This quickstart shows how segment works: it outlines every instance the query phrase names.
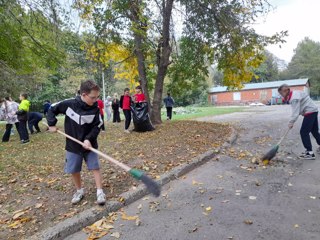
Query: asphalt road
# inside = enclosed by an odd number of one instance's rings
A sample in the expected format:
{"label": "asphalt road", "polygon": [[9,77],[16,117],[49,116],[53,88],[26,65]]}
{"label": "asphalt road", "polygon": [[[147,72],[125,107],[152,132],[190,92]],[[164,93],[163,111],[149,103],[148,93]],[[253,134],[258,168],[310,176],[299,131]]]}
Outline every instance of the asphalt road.
{"label": "asphalt road", "polygon": [[[122,220],[120,215],[111,232],[116,232],[120,234],[120,239],[131,240],[188,240],[199,239],[222,240],[226,239],[243,240],[305,240],[320,240],[320,155],[316,161],[302,161],[296,157],[303,149],[299,135],[300,119],[285,141],[272,165],[265,167],[258,167],[250,162],[254,156],[259,155],[269,149],[281,136],[285,132],[290,114],[290,106],[251,107],[244,112],[198,119],[204,121],[229,122],[235,125],[239,131],[239,137],[232,149],[227,149],[219,154],[219,161],[213,160],[191,172],[185,176],[170,183],[164,187],[162,196],[157,199],[150,196],[140,200],[124,208],[124,212],[128,215],[138,215],[141,222],[140,226],[135,225],[135,221]],[[67,238],[71,240],[77,240],[86,239],[87,235],[81,231]],[[229,156],[240,154],[242,150],[245,155],[242,160]],[[109,234],[101,239],[117,239]]]}

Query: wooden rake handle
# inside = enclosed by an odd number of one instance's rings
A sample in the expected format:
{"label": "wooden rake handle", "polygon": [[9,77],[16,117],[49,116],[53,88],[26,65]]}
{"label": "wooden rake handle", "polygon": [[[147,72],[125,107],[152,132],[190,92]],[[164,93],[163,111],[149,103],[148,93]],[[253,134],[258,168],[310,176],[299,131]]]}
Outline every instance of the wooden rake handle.
{"label": "wooden rake handle", "polygon": [[[96,153],[97,154],[101,157],[102,157],[123,169],[128,172],[132,169],[131,168],[125,164],[124,164],[113,158],[92,147],[91,147],[87,150],[89,150]],[[58,133],[75,142],[81,145],[81,146],[85,147],[85,144],[79,140],[59,130],[57,130]],[[42,123],[48,127],[49,127],[47,123],[43,122]]]}
{"label": "wooden rake handle", "polygon": [[280,145],[288,134],[290,130],[290,128],[288,128],[285,133],[279,141],[277,145]]}

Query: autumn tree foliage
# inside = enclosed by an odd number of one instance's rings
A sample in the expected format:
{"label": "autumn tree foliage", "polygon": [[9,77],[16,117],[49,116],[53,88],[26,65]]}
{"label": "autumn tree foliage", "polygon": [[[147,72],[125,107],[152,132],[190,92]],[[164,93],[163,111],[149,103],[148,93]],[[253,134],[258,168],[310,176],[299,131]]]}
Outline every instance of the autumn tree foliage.
{"label": "autumn tree foliage", "polygon": [[[94,0],[76,0],[75,7],[81,11],[82,17],[92,23],[95,29],[96,37],[101,39],[130,47],[138,65],[138,80],[143,88],[151,107],[151,116],[154,123],[161,123],[161,106],[165,80],[169,73],[178,82],[189,81],[194,73],[188,69],[192,65],[196,71],[199,71],[198,75],[207,75],[207,70],[203,67],[203,62],[216,62],[224,74],[224,84],[231,88],[241,88],[244,83],[250,81],[254,75],[253,70],[263,62],[263,53],[265,45],[283,42],[282,37],[287,34],[283,32],[270,36],[262,36],[256,33],[251,25],[258,16],[265,14],[269,11],[270,6],[266,0],[234,0],[230,1],[212,0],[115,0],[108,1]],[[192,52],[196,57],[184,61],[185,67],[174,67],[183,55],[179,50],[179,39],[176,39],[177,27],[174,19],[175,15],[180,15],[181,34],[184,42],[189,41],[189,47],[193,48]],[[180,74],[173,71],[180,71]]]}

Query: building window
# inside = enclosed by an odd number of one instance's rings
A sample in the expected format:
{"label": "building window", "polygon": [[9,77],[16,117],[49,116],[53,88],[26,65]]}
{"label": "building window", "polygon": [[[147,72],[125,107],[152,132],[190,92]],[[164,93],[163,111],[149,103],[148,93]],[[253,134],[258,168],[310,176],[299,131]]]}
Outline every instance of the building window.
{"label": "building window", "polygon": [[239,92],[234,92],[233,95],[233,100],[236,101],[240,101],[241,99],[241,93]]}

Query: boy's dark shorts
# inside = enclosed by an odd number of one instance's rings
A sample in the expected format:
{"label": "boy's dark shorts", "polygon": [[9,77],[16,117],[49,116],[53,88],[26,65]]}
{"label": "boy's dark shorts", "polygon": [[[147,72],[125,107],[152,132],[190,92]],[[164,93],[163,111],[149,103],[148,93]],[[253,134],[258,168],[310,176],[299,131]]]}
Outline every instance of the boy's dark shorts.
{"label": "boy's dark shorts", "polygon": [[100,166],[99,159],[97,154],[93,152],[88,152],[77,154],[72,152],[66,151],[66,153],[65,172],[69,174],[81,172],[82,168],[82,164],[83,160],[85,161],[87,166],[88,170],[99,170]]}

